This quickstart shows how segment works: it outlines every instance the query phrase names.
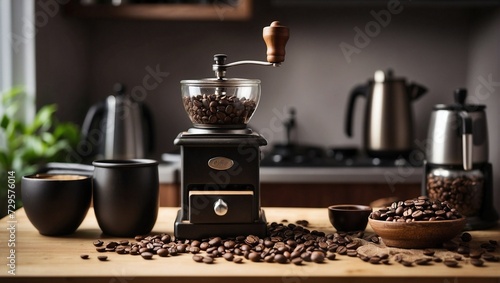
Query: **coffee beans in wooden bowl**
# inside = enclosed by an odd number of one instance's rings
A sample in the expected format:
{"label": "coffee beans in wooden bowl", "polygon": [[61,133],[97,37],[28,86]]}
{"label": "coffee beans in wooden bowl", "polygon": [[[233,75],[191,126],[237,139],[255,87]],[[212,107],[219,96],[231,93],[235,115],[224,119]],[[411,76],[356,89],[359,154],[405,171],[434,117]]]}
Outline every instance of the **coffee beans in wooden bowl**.
{"label": "coffee beans in wooden bowl", "polygon": [[387,246],[403,248],[426,248],[439,247],[445,242],[455,237],[465,227],[466,219],[455,208],[445,201],[430,201],[428,197],[423,196],[414,199],[403,201],[394,202],[389,206],[373,212],[369,218],[369,222],[374,231],[381,237]]}

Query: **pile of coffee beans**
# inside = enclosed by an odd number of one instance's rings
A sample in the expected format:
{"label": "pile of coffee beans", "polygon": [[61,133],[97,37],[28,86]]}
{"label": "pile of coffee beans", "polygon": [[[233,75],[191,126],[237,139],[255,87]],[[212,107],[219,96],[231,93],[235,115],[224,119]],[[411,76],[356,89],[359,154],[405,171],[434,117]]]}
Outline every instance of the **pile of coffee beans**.
{"label": "pile of coffee beans", "polygon": [[201,94],[203,95],[191,96],[185,96],[183,99],[184,106],[191,120],[195,124],[224,125],[231,125],[246,124],[255,110],[257,105],[256,101],[244,97],[240,98],[234,95],[208,94]]}
{"label": "pile of coffee beans", "polygon": [[427,175],[427,193],[430,199],[442,201],[446,201],[452,205],[462,214],[466,216],[477,216],[482,204],[483,178],[475,175],[467,176],[469,175],[463,175],[456,177],[447,177],[436,175],[431,172],[431,173]]}
{"label": "pile of coffee beans", "polygon": [[451,204],[446,201],[432,201],[426,196],[418,196],[420,197],[410,200],[393,202],[390,206],[381,209],[377,211],[372,212],[370,216],[373,219],[394,222],[402,222],[425,221],[448,220],[452,220],[462,218],[462,215]]}
{"label": "pile of coffee beans", "polygon": [[[291,223],[287,224],[273,222],[268,225],[269,236],[264,238],[252,235],[229,238],[213,237],[208,239],[196,240],[178,239],[168,234],[161,234],[145,236],[136,236],[133,242],[126,240],[105,242],[99,239],[93,242],[97,252],[113,252],[123,255],[127,254],[139,256],[147,260],[155,256],[164,257],[172,257],[181,254],[191,254],[193,260],[197,262],[212,263],[218,258],[223,258],[228,261],[239,263],[248,260],[255,262],[262,262],[300,265],[304,262],[311,262],[320,263],[326,260],[335,260],[337,254],[354,257],[358,256],[356,250],[361,244],[362,232],[356,233],[346,233],[340,232],[327,234],[314,230],[310,230],[305,227]],[[372,241],[378,243],[378,236],[368,238]],[[306,224],[306,220],[299,222]]]}

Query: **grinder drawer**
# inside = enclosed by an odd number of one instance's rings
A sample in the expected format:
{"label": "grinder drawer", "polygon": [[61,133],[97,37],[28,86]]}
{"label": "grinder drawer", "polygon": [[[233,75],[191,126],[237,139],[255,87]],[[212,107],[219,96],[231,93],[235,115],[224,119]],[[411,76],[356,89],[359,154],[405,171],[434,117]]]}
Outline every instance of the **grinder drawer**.
{"label": "grinder drawer", "polygon": [[253,200],[254,196],[252,191],[189,191],[189,221],[192,223],[249,223],[255,221],[252,219],[253,205]]}

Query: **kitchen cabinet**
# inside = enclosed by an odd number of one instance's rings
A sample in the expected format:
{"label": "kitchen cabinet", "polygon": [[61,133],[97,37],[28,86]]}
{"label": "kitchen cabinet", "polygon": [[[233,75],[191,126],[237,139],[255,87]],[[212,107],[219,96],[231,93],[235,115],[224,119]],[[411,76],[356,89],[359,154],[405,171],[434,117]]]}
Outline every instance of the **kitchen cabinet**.
{"label": "kitchen cabinet", "polygon": [[242,21],[250,19],[252,15],[252,0],[240,0],[233,4],[222,1],[216,1],[211,4],[126,4],[115,6],[108,4],[103,4],[81,5],[79,0],[73,0],[65,6],[66,13],[71,16],[85,18],[104,18],[119,19],[142,20],[197,20],[220,21]]}

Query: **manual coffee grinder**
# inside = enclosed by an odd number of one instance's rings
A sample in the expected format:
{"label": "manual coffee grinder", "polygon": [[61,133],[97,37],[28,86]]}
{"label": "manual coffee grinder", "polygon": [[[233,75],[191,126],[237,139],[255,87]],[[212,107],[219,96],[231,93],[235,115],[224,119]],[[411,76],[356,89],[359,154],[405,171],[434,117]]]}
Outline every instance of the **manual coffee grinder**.
{"label": "manual coffee grinder", "polygon": [[488,136],[485,105],[466,104],[467,90],[458,88],[454,93],[455,103],[448,105],[441,104],[435,105],[431,116],[428,135],[428,142],[426,158],[424,165],[424,177],[422,191],[432,200],[446,201],[452,205],[463,215],[467,217],[466,229],[471,230],[491,228],[497,224],[498,216],[493,204],[493,186],[492,165],[488,161]]}
{"label": "manual coffee grinder", "polygon": [[236,66],[250,64],[265,66],[279,66],[284,60],[286,43],[289,36],[288,28],[275,21],[270,26],[263,28],[263,37],[267,47],[267,62],[255,61],[241,61],[230,63],[225,62],[227,56],[223,54],[214,55],[215,63],[213,67],[216,77],[198,80],[181,80],[181,90],[184,107],[193,124],[193,128],[179,134],[174,142],[181,149],[181,207],[175,220],[174,235],[179,238],[201,239],[216,236],[227,237],[253,234],[261,237],[266,235],[267,230],[264,212],[260,207],[260,182],[259,178],[260,156],[260,146],[266,145],[267,141],[262,136],[248,128],[247,125],[258,105],[260,97],[260,80],[254,79],[227,78],[227,69]]}

